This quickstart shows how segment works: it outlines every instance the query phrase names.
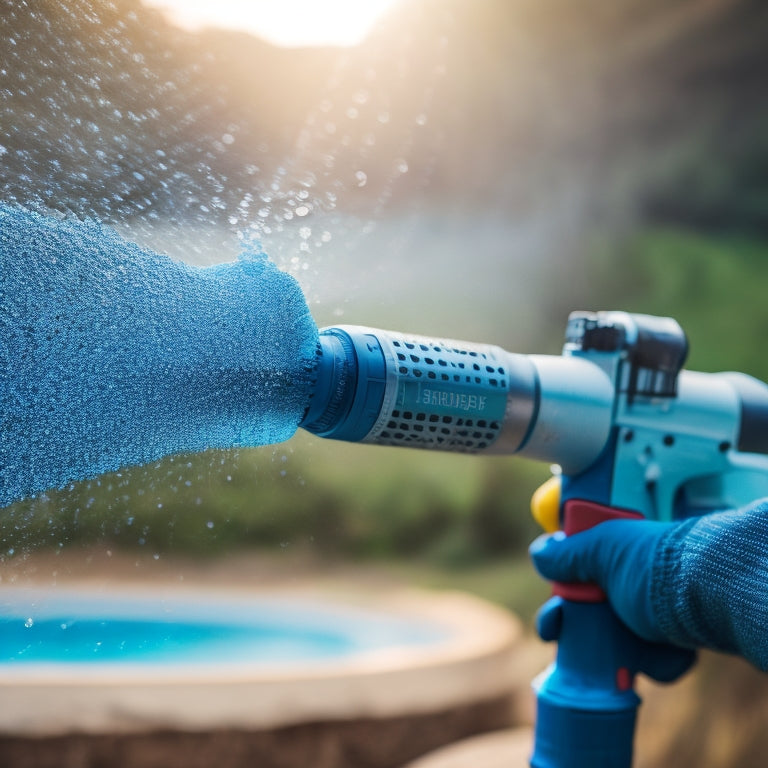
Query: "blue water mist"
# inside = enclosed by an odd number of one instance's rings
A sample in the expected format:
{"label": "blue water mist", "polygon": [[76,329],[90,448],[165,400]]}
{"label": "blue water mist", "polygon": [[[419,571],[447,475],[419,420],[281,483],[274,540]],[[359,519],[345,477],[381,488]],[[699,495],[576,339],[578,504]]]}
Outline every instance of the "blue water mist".
{"label": "blue water mist", "polygon": [[174,453],[269,444],[289,439],[295,431],[309,399],[318,331],[297,283],[259,253],[246,253],[236,262],[204,268],[193,267],[131,244],[100,224],[48,217],[0,204],[0,507],[40,492],[126,466],[143,464]]}

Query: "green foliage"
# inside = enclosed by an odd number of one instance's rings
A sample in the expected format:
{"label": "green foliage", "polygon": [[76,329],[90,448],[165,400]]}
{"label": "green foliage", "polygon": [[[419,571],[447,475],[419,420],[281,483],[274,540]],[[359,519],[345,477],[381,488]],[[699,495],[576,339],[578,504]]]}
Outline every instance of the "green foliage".
{"label": "green foliage", "polygon": [[762,104],[756,104],[754,109],[734,120],[732,110],[723,105],[718,109],[715,98],[709,105],[709,118],[695,127],[688,125],[682,142],[664,156],[665,162],[643,194],[642,207],[649,219],[662,222],[676,222],[701,232],[749,233],[764,237],[768,231],[768,118]]}
{"label": "green foliage", "polygon": [[765,297],[765,287],[768,283],[768,242],[734,235],[707,236],[690,230],[658,228],[640,232],[621,242],[596,248],[590,270],[593,277],[594,298],[592,306],[671,316],[678,320],[688,335],[691,347],[688,368],[708,371],[739,370],[768,381],[768,362],[762,352],[768,326],[768,304]]}
{"label": "green foliage", "polygon": [[413,557],[447,565],[473,564],[485,558],[522,553],[536,531],[528,511],[530,494],[546,475],[545,468],[525,462],[385,449],[321,441],[300,433],[287,445],[236,453],[213,453],[171,458],[155,465],[106,476],[11,506],[0,517],[0,535],[4,553],[18,554],[40,548],[106,543],[117,548],[143,548],[154,553],[213,555],[239,548],[288,548],[306,550],[323,556],[364,558]]}

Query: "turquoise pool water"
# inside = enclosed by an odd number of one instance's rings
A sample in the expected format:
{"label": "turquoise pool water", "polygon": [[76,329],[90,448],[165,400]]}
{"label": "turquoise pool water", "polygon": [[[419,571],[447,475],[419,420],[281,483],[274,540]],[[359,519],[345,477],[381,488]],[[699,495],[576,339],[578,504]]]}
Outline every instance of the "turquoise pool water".
{"label": "turquoise pool water", "polygon": [[4,595],[0,604],[0,668],[32,664],[136,664],[187,665],[278,664],[338,660],[352,655],[391,648],[435,643],[444,637],[446,632],[427,622],[416,622],[385,614],[303,601],[271,599],[214,599],[210,597],[162,599],[126,597],[114,598],[72,593],[57,595],[22,592],[11,596]]}

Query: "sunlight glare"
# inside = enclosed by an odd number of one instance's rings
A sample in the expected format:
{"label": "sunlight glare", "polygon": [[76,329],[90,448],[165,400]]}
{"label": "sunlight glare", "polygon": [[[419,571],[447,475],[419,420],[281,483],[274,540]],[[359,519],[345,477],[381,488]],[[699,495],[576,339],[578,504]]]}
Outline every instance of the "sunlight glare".
{"label": "sunlight glare", "polygon": [[288,47],[317,46],[355,46],[363,40],[386,10],[393,6],[397,0],[142,0],[147,4],[164,12],[171,22],[192,31],[207,27],[215,27],[248,32],[279,46]]}

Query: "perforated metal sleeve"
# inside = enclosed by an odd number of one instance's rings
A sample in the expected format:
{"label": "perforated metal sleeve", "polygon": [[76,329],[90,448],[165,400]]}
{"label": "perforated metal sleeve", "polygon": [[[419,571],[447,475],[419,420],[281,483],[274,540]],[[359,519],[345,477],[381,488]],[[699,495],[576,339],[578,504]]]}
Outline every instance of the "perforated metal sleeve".
{"label": "perforated metal sleeve", "polygon": [[[431,448],[456,452],[475,452],[495,448],[495,452],[514,453],[525,438],[536,406],[535,369],[525,356],[509,354],[499,347],[423,337],[367,328],[346,326],[326,329],[321,333],[321,357],[318,369],[318,396],[334,412],[330,417],[317,402],[311,409],[314,419],[306,419],[302,426],[326,437],[386,445]],[[339,362],[338,353],[345,349],[345,362]]]}
{"label": "perforated metal sleeve", "polygon": [[504,430],[508,397],[511,387],[510,355],[498,347],[388,332],[379,337],[387,360],[387,369],[395,374],[390,376],[381,414],[364,440],[380,444],[432,448],[457,452],[473,452],[487,450],[496,443]]}

